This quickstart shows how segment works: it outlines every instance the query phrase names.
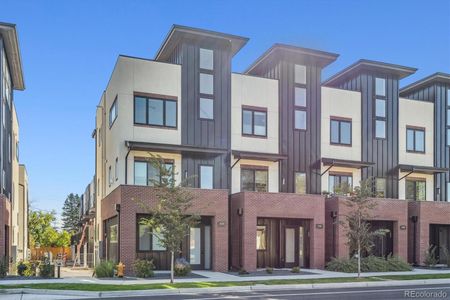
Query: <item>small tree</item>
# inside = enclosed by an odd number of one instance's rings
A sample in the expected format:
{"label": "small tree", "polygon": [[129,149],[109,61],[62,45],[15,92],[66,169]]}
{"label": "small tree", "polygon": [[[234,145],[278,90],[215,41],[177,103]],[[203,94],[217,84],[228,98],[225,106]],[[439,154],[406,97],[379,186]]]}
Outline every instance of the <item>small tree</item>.
{"label": "small tree", "polygon": [[373,180],[370,178],[360,182],[360,187],[355,187],[354,191],[349,198],[346,199],[345,204],[348,208],[348,212],[345,216],[345,222],[341,223],[347,230],[346,235],[348,239],[348,243],[351,253],[357,253],[358,271],[358,278],[360,277],[361,271],[361,255],[363,251],[369,253],[374,245],[373,239],[377,236],[383,235],[385,234],[383,230],[372,231],[370,225],[367,221],[374,216],[370,213],[376,206],[376,204],[371,197],[373,197]]}
{"label": "small tree", "polygon": [[30,212],[29,217],[28,226],[30,242],[31,247],[35,247],[38,245],[42,246],[46,245],[51,238],[53,227],[52,229],[52,224],[55,220],[55,211],[49,212],[35,210]]}
{"label": "small tree", "polygon": [[76,232],[78,229],[79,216],[80,210],[81,200],[78,194],[71,193],[67,197],[64,204],[62,211],[62,220],[63,224],[62,228],[70,232]]}
{"label": "small tree", "polygon": [[156,205],[151,207],[146,204],[141,202],[144,209],[150,214],[150,218],[145,218],[141,220],[141,224],[149,225],[153,231],[162,232],[162,234],[158,234],[159,244],[164,247],[170,252],[171,258],[171,271],[170,282],[174,283],[174,255],[180,253],[181,245],[183,241],[189,234],[189,229],[199,223],[199,217],[191,211],[193,197],[189,190],[185,189],[188,178],[178,184],[174,181],[176,173],[174,167],[167,168],[162,158],[151,154],[150,162],[159,173],[156,179],[150,179],[151,184],[157,189],[157,197],[158,201]]}

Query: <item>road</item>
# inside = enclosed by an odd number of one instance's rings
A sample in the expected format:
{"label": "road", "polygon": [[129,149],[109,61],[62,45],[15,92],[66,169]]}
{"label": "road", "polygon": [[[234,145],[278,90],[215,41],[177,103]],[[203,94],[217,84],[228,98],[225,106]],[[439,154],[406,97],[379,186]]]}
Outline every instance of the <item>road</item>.
{"label": "road", "polygon": [[[233,292],[214,293],[205,293],[169,295],[141,296],[133,297],[131,292],[127,297],[111,298],[101,298],[114,300],[123,299],[143,300],[146,299],[162,299],[166,300],[185,299],[199,299],[208,300],[231,299],[268,299],[272,300],[283,299],[317,299],[324,300],[328,299],[351,300],[376,300],[381,299],[386,300],[403,299],[450,299],[450,286],[446,284],[433,285],[427,284],[428,285],[385,287],[346,288],[331,289],[301,290],[292,289],[269,291]],[[432,293],[440,293],[441,294],[434,298]],[[421,295],[418,293],[426,293]]]}

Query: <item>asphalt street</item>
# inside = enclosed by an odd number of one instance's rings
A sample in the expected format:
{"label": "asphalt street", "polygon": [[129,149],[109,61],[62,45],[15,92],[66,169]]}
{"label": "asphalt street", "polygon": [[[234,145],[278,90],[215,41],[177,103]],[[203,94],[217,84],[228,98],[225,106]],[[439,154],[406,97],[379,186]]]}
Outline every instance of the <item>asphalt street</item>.
{"label": "asphalt street", "polygon": [[268,299],[272,300],[283,299],[311,299],[324,300],[328,299],[353,300],[358,300],[362,299],[367,300],[375,300],[381,299],[386,300],[403,299],[450,299],[450,286],[446,284],[433,285],[427,284],[428,285],[388,287],[343,288],[331,289],[318,289],[314,290],[308,289],[296,289],[276,290],[272,291],[268,290],[262,291],[240,292],[206,293],[191,293],[172,295],[138,296],[134,297],[131,292],[127,297],[101,298],[104,299],[131,299],[135,300],[152,299],[162,299],[166,300],[185,299],[199,299],[208,300],[231,299]]}

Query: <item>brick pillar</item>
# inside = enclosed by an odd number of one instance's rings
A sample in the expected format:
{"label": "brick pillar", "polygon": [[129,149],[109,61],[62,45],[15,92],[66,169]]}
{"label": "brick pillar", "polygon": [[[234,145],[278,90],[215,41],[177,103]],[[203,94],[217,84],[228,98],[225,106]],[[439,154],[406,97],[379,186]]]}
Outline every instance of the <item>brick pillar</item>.
{"label": "brick pillar", "polygon": [[[222,272],[228,272],[228,253],[229,249],[228,244],[228,220],[222,220],[214,216],[212,226],[212,265],[213,271]],[[225,222],[225,226],[224,224],[221,222]],[[218,224],[222,223],[221,225]]]}
{"label": "brick pillar", "polygon": [[[325,254],[325,228],[324,224],[323,219],[315,219],[310,221],[310,256],[311,268],[316,268],[320,269],[324,268]],[[322,225],[322,228],[317,228],[316,225],[318,224]]]}
{"label": "brick pillar", "polygon": [[[257,219],[255,208],[249,205],[244,206],[243,216],[241,241],[242,245],[242,264],[244,269],[249,272],[256,271],[257,263],[256,237]],[[246,204],[250,202],[249,200]]]}

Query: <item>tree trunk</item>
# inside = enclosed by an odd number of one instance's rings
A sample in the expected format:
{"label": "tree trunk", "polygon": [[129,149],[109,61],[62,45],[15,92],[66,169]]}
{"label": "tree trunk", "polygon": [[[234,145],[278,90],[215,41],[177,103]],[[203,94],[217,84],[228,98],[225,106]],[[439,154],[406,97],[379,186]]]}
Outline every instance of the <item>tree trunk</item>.
{"label": "tree trunk", "polygon": [[[361,233],[358,236],[358,278],[360,278],[361,268]],[[361,232],[361,217],[359,214],[358,219],[358,230]]]}
{"label": "tree trunk", "polygon": [[173,283],[174,281],[174,253],[175,252],[171,251],[171,270],[170,279],[170,283]]}

